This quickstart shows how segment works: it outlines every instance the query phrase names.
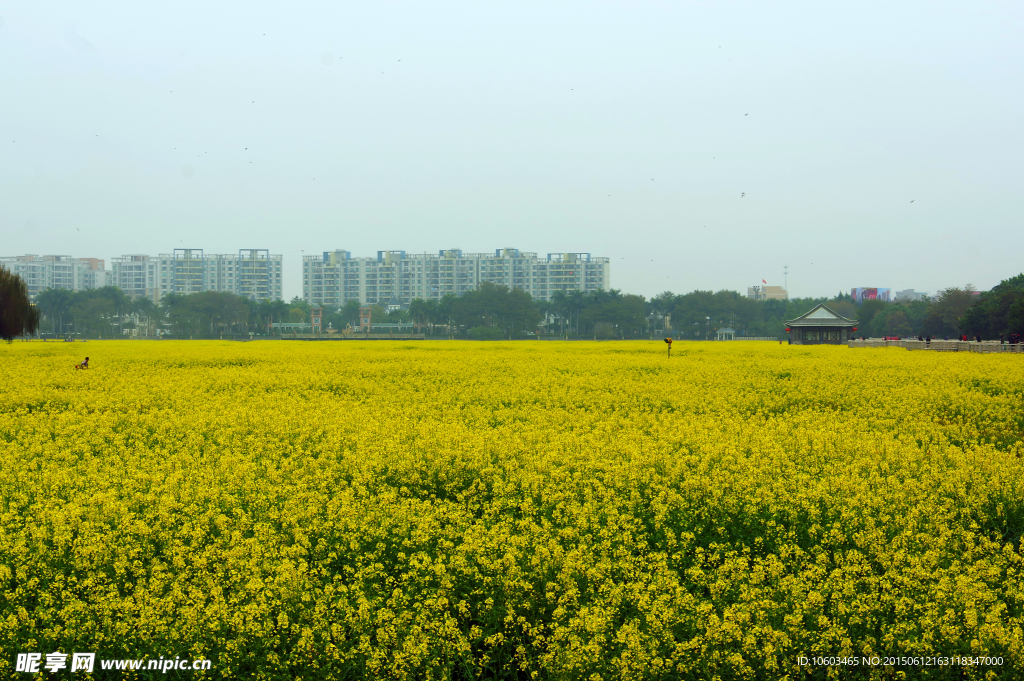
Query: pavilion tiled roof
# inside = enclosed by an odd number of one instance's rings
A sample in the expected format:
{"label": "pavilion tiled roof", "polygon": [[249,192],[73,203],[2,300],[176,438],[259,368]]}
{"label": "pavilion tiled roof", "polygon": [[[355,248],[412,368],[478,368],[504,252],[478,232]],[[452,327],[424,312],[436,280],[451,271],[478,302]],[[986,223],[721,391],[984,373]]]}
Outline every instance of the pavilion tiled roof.
{"label": "pavilion tiled roof", "polygon": [[786,325],[790,327],[839,327],[856,326],[858,322],[844,317],[836,313],[823,304],[819,304],[811,310],[795,319],[786,321]]}

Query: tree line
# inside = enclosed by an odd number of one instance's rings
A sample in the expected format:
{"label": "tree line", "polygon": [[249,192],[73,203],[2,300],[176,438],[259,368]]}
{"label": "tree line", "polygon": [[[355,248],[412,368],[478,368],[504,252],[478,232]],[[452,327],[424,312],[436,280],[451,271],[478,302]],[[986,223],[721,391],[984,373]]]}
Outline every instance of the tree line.
{"label": "tree line", "polygon": [[[573,338],[640,338],[647,332],[647,307],[643,297],[614,290],[585,294],[581,291],[557,292],[550,301],[537,300],[524,291],[482,281],[479,287],[460,296],[448,294],[437,300],[414,299],[406,309],[389,311],[380,305],[370,307],[373,323],[411,324],[416,332],[431,336],[493,340],[533,337],[537,334]],[[359,303],[350,300],[342,308],[323,311],[323,326],[338,329],[359,326]],[[297,315],[308,319],[309,305],[296,297],[290,305],[290,309],[302,311]]]}
{"label": "tree line", "polygon": [[[670,336],[680,339],[713,339],[720,328],[731,327],[737,336],[786,339],[786,320],[796,318],[821,302],[837,313],[858,321],[857,335],[872,337],[890,336],[975,337],[994,339],[1024,333],[1024,274],[1007,279],[988,292],[979,293],[970,286],[946,288],[933,298],[902,302],[871,300],[858,304],[848,295],[784,300],[753,300],[733,291],[694,291],[680,295],[667,291],[650,299],[616,290],[593,292],[559,291],[548,301],[534,299],[524,291],[485,283],[461,296],[447,295],[438,300],[413,300],[404,310],[392,310],[372,305],[372,324],[402,324],[428,336],[488,340],[540,337],[622,339]],[[27,290],[20,278],[0,267],[0,336],[7,340],[27,332],[53,337],[145,337],[206,338],[278,335],[283,331],[274,324],[310,322],[310,305],[302,299],[257,302],[228,293],[209,292],[164,296],[158,306],[148,299],[133,300],[115,286],[83,291],[48,289],[38,294],[34,305],[28,304]],[[341,307],[323,309],[323,330],[359,329],[359,302],[349,301]]]}
{"label": "tree line", "polygon": [[37,295],[35,305],[41,315],[39,331],[43,335],[56,337],[81,336],[95,338],[131,336],[138,337],[169,336],[183,338],[211,338],[265,333],[272,322],[287,321],[292,307],[282,301],[257,302],[229,293],[209,291],[187,295],[171,294],[163,297],[159,305],[146,298],[132,299],[116,287],[110,286],[86,291],[71,291],[63,289],[47,289]]}
{"label": "tree line", "polygon": [[857,304],[850,295],[841,292],[832,297],[779,300],[754,300],[731,291],[697,291],[680,295],[666,292],[652,299],[649,304],[661,329],[683,339],[714,338],[714,330],[725,327],[733,328],[738,336],[786,338],[786,320],[794,319],[822,302],[839,315],[858,321],[857,335],[867,337],[913,337],[954,338],[963,335],[993,339],[1024,333],[1024,274],[1002,282],[990,292],[979,293],[970,285],[946,288],[933,297],[915,301],[897,301],[867,300]]}
{"label": "tree line", "polygon": [[[206,292],[185,295],[171,294],[163,297],[158,306],[148,299],[131,299],[115,286],[83,291],[48,289],[38,294],[33,308],[40,316],[38,333],[55,338],[75,336],[94,338],[143,337],[208,338],[290,334],[294,328],[287,325],[310,323],[311,306],[304,300],[256,302],[230,293]],[[486,283],[460,296],[449,294],[438,300],[413,299],[406,309],[389,310],[379,305],[371,306],[372,324],[404,324],[427,336],[488,340],[513,339],[543,335],[571,338],[639,338],[648,332],[648,306],[643,297],[614,290],[585,294],[580,291],[558,292],[551,301],[536,300],[524,291]],[[360,303],[349,300],[343,307],[322,309],[322,329],[339,332],[360,327]],[[274,324],[285,324],[284,330]]]}

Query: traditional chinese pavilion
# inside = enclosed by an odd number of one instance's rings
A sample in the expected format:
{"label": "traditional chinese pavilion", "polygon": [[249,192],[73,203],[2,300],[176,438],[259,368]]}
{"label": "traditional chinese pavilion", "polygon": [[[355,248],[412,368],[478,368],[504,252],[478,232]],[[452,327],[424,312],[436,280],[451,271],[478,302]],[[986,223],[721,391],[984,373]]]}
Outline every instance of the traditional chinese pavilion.
{"label": "traditional chinese pavilion", "polygon": [[803,315],[795,319],[786,321],[787,330],[790,334],[790,342],[794,344],[838,344],[845,343],[854,337],[858,322],[839,315],[823,304],[819,304]]}

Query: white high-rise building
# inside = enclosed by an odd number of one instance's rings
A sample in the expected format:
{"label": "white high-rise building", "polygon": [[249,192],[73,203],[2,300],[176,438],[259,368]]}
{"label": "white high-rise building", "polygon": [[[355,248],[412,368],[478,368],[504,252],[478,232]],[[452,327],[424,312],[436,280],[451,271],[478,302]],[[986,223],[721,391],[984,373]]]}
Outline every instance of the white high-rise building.
{"label": "white high-rise building", "polygon": [[185,295],[207,291],[227,292],[258,301],[283,299],[282,284],[282,255],[271,255],[267,249],[241,249],[238,254],[204,254],[203,249],[175,249],[173,253],[153,257],[146,255],[127,255],[114,259],[114,279],[117,285],[133,298],[146,297],[158,303],[162,297],[171,294]]}
{"label": "white high-rise building", "polygon": [[34,300],[38,293],[49,288],[79,291],[103,287],[110,284],[110,273],[104,269],[105,260],[94,258],[78,258],[62,255],[26,255],[11,257],[0,257],[0,264],[22,278],[26,283],[30,298]]}
{"label": "white high-rise building", "polygon": [[343,250],[324,252],[322,256],[304,256],[303,261],[303,298],[312,305],[340,306],[350,300],[365,304],[409,303],[413,299],[437,300],[447,294],[460,295],[475,288],[484,281],[527,292],[534,298],[548,301],[557,290],[593,292],[610,289],[610,262],[608,258],[594,258],[588,253],[553,253],[544,258],[512,248],[503,248],[491,253],[464,254],[460,249],[441,250],[436,254],[420,254],[403,251],[378,251],[377,257],[352,257],[350,252]]}
{"label": "white high-rise building", "polygon": [[271,300],[283,300],[282,287],[282,255],[271,255],[267,249],[241,249],[238,254],[207,256],[208,266],[208,284],[213,290],[230,292],[256,301]]}
{"label": "white high-rise building", "polygon": [[172,293],[185,295],[205,291],[228,292],[258,301],[283,299],[282,255],[271,255],[267,249],[241,249],[238,254],[204,254],[202,249],[177,249],[171,254],[159,255],[159,290],[161,296]]}
{"label": "white high-rise building", "polygon": [[159,303],[159,293],[158,276],[159,260],[146,255],[126,255],[112,259],[112,283],[133,299],[147,298],[155,303]]}

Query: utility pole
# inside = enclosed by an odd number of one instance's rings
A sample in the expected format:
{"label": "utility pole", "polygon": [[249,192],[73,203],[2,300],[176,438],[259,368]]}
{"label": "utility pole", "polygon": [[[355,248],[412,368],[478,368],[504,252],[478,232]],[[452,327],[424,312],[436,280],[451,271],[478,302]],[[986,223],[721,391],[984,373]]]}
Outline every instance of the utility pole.
{"label": "utility pole", "polygon": [[784,285],[788,296],[788,265],[784,265]]}

